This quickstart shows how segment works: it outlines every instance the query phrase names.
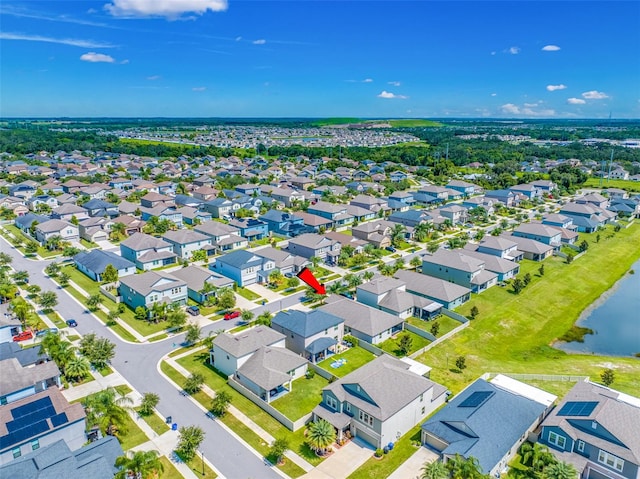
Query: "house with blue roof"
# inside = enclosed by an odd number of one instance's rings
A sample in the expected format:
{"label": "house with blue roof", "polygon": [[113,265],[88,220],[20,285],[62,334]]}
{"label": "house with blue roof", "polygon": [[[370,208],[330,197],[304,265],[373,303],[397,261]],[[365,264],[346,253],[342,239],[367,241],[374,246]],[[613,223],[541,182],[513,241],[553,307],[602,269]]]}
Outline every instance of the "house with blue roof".
{"label": "house with blue roof", "polygon": [[258,219],[250,218],[235,218],[229,221],[229,225],[238,228],[241,236],[245,237],[248,241],[254,241],[262,239],[268,236],[269,231],[268,228],[268,224]]}
{"label": "house with blue roof", "polygon": [[444,463],[457,455],[467,458],[473,457],[477,459],[481,473],[497,477],[506,470],[508,464],[517,452],[520,446],[539,425],[551,408],[556,397],[543,391],[505,376],[498,375],[490,382],[483,379],[478,379],[448,402],[446,406],[422,424],[421,441],[424,446],[437,452]]}
{"label": "house with blue roof", "polygon": [[109,264],[113,265],[118,272],[119,277],[137,273],[135,263],[112,252],[98,249],[94,249],[88,252],[81,252],[72,258],[77,269],[95,281],[102,282],[102,275]]}
{"label": "house with blue roof", "polygon": [[119,209],[117,205],[110,203],[100,199],[91,199],[82,205],[88,212],[89,216],[94,217],[102,217],[107,216],[112,218],[119,216]]}
{"label": "house with blue roof", "polygon": [[265,258],[253,252],[245,250],[236,250],[216,258],[215,263],[210,266],[210,269],[235,281],[237,285],[243,287],[251,284],[266,282],[270,273],[276,268],[274,259]]}
{"label": "house with blue roof", "polygon": [[289,237],[293,237],[303,233],[312,232],[313,228],[305,226],[303,218],[292,213],[272,209],[259,217],[260,220],[267,224],[268,232]]}
{"label": "house with blue roof", "polygon": [[335,346],[341,343],[344,333],[344,320],[338,316],[319,310],[304,312],[295,310],[277,312],[271,323],[272,328],[286,336],[285,344],[286,348],[304,357],[312,363],[316,363],[335,353]]}
{"label": "house with blue roof", "polygon": [[507,207],[517,206],[518,202],[517,196],[515,192],[507,189],[501,189],[499,190],[489,190],[485,192],[485,198],[492,199],[498,201],[502,203]]}

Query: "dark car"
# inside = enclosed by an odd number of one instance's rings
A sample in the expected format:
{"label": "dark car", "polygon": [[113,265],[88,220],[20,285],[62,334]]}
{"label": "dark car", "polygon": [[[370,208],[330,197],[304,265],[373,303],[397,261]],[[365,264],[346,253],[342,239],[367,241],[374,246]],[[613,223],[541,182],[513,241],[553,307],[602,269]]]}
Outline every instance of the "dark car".
{"label": "dark car", "polygon": [[224,316],[224,320],[229,320],[237,318],[241,316],[241,315],[240,311],[233,311],[226,313]]}
{"label": "dark car", "polygon": [[393,253],[395,253],[397,251],[395,247],[391,246],[387,246],[386,248],[385,246],[385,250],[389,251]]}
{"label": "dark car", "polygon": [[343,292],[339,295],[349,299],[353,300],[354,298],[353,294],[352,294],[349,292]]}
{"label": "dark car", "polygon": [[66,324],[70,327],[77,327],[77,321],[74,319],[68,319],[67,321],[66,319]]}
{"label": "dark car", "polygon": [[190,306],[186,308],[186,312],[193,316],[199,315],[200,314],[200,310],[198,306]]}
{"label": "dark car", "polygon": [[27,330],[28,331],[23,331],[14,336],[13,337],[13,341],[16,342],[28,340],[33,338],[33,334],[31,331]]}

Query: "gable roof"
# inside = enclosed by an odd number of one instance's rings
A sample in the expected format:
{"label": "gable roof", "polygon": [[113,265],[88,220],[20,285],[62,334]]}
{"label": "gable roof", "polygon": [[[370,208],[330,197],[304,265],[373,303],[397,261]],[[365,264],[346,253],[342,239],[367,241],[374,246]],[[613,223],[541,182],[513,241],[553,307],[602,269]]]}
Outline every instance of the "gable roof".
{"label": "gable roof", "polygon": [[152,236],[145,233],[139,233],[137,232],[120,243],[120,244],[133,250],[138,251],[149,249],[155,249],[171,247],[171,244],[163,240],[163,239]]}
{"label": "gable roof", "polygon": [[481,259],[472,257],[458,250],[452,250],[438,249],[435,253],[422,256],[423,262],[444,266],[462,271],[474,273],[479,270],[483,269],[485,262]]}
{"label": "gable roof", "polygon": [[245,250],[235,250],[221,256],[216,259],[216,263],[223,263],[236,268],[241,269],[248,268],[246,267],[261,265],[264,259],[255,253]]}
{"label": "gable roof", "polygon": [[209,236],[199,232],[187,229],[179,229],[181,230],[170,231],[172,230],[167,231],[163,236],[164,240],[174,243],[182,245],[204,241],[211,241]]}
{"label": "gable roof", "polygon": [[284,348],[262,346],[237,370],[238,375],[243,376],[260,387],[268,391],[292,380],[289,372],[307,363],[306,359]]}
{"label": "gable roof", "polygon": [[44,233],[48,233],[57,232],[67,227],[72,227],[77,229],[77,226],[73,225],[67,221],[56,219],[52,219],[39,223],[36,227],[36,229]]}
{"label": "gable roof", "polygon": [[346,401],[383,422],[401,410],[418,397],[433,388],[433,400],[446,392],[445,387],[417,374],[410,371],[410,365],[384,354],[324,388],[323,391],[329,391],[335,395],[339,401]]}
{"label": "gable roof", "polygon": [[321,310],[315,310],[308,312],[304,312],[296,310],[289,310],[287,311],[281,311],[276,314],[272,320],[272,324],[279,326],[300,336],[307,338],[327,329],[338,325],[345,321],[341,318]]}
{"label": "gable roof", "polygon": [[162,292],[173,288],[186,286],[186,282],[175,277],[168,273],[152,271],[147,271],[143,273],[125,276],[120,279],[120,283],[125,285],[142,295],[146,296],[154,291]]}
{"label": "gable roof", "polygon": [[212,271],[196,265],[190,265],[190,266],[172,271],[171,275],[181,280],[186,282],[188,288],[194,291],[200,291],[203,287],[205,282],[209,283],[219,288],[226,287],[233,287],[234,281],[226,277],[217,274]]}
{"label": "gable roof", "polygon": [[51,361],[45,362],[33,367],[23,366],[16,357],[10,357],[0,361],[0,369],[3,373],[0,376],[0,396],[4,396],[34,385],[47,379],[59,376],[60,372],[55,362]]}
{"label": "gable roof", "polygon": [[468,288],[437,278],[423,274],[405,270],[398,270],[393,276],[403,281],[407,284],[407,290],[415,293],[434,298],[440,301],[450,302],[470,293]]}
{"label": "gable roof", "polygon": [[102,275],[108,264],[112,264],[117,270],[129,268],[135,268],[135,264],[128,260],[110,251],[106,251],[98,249],[94,249],[88,252],[81,252],[73,257],[74,262],[83,266],[88,270]]}
{"label": "gable roof", "polygon": [[405,321],[397,316],[396,316],[349,299],[334,295],[329,298],[329,303],[317,309],[317,310],[332,314],[344,320],[346,326],[372,337],[377,335]]}
{"label": "gable roof", "polygon": [[276,343],[285,339],[284,335],[272,329],[262,325],[258,326],[233,335],[226,332],[218,335],[213,341],[213,345],[238,358],[254,352],[263,346],[271,346]]}

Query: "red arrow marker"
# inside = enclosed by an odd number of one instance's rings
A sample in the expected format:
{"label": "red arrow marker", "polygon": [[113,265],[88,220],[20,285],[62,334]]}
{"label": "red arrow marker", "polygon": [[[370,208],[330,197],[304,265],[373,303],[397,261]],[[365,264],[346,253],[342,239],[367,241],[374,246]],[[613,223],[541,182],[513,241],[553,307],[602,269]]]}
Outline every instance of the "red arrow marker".
{"label": "red arrow marker", "polygon": [[298,279],[299,278],[308,285],[314,289],[317,294],[324,295],[326,294],[326,290],[323,284],[320,284],[318,280],[314,276],[312,271],[305,267],[297,274]]}

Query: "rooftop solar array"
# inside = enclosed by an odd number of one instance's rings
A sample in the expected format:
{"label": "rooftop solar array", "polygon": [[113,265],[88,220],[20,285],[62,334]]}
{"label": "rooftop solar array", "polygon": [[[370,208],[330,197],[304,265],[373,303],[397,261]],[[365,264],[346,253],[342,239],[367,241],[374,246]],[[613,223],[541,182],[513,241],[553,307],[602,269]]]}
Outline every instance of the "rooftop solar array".
{"label": "rooftop solar array", "polygon": [[492,391],[475,391],[468,397],[460,403],[458,407],[474,408],[479,406],[486,401],[486,400],[495,393]]}
{"label": "rooftop solar array", "polygon": [[567,402],[560,410],[557,415],[560,416],[564,416],[585,417],[590,415],[598,404],[598,402]]}
{"label": "rooftop solar array", "polygon": [[21,406],[13,408],[11,412],[13,420],[6,423],[8,433],[4,436],[0,437],[0,449],[4,449],[29,439],[49,430],[50,428],[47,419],[51,419],[51,423],[54,428],[67,423],[68,419],[65,413],[56,414],[56,411],[49,397],[45,397]]}

